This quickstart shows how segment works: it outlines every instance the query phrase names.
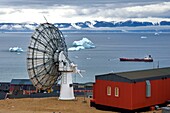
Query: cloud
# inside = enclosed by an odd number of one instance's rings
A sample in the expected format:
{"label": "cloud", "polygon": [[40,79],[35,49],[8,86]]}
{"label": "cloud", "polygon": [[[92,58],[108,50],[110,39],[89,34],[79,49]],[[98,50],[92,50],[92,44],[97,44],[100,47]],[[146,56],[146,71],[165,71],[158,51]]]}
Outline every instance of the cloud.
{"label": "cloud", "polygon": [[[104,6],[97,9],[89,8],[85,10],[86,12],[82,11],[85,9],[79,10],[78,9],[79,14],[81,12],[83,14],[87,14],[87,15],[96,19],[97,18],[102,18],[108,20],[122,19],[139,18],[150,18],[148,17],[157,18],[169,18],[170,12],[170,2],[165,2],[161,3],[155,4],[144,5],[138,6],[140,5],[135,6],[131,6],[118,8],[114,8],[114,5],[102,5]],[[88,13],[91,12],[93,13]]]}
{"label": "cloud", "polygon": [[115,4],[115,7],[122,7],[122,5],[125,6],[129,5],[142,4],[148,4],[159,3],[165,1],[169,1],[167,0],[1,0],[1,2],[0,6],[3,7],[17,7],[24,8],[22,7],[31,8],[43,8],[41,7],[45,8],[50,7],[57,5],[69,5],[74,6],[72,5],[77,6],[92,6],[108,4]]}
{"label": "cloud", "polygon": [[0,11],[0,15],[3,15],[7,13],[4,11]]}
{"label": "cloud", "polygon": [[[14,22],[25,22],[29,21],[34,22],[41,23],[45,21],[43,17],[45,15],[48,21],[53,23],[58,22],[67,22],[71,23],[81,21],[99,20],[110,21],[118,20],[137,19],[148,19],[157,20],[166,18],[169,19],[170,17],[170,2],[160,2],[160,0],[155,0],[153,4],[153,2],[146,2],[146,0],[142,0],[139,2],[133,2],[133,0],[129,0],[129,2],[124,4],[125,0],[114,0],[116,1],[109,0],[105,0],[105,1],[101,0],[95,1],[97,0],[87,0],[83,5],[82,1],[77,2],[79,1],[76,0],[71,2],[71,1],[66,0],[60,1],[59,0],[57,5],[56,0],[43,1],[39,4],[40,0],[36,0],[34,1],[30,0],[26,2],[26,3],[21,1],[23,0],[13,0],[13,1],[10,6],[17,4],[16,6],[18,5],[23,5],[23,6],[22,7],[18,7],[0,8],[0,23],[1,21]],[[2,0],[4,4],[8,4],[5,1],[7,0]],[[29,6],[35,6],[33,7],[29,8],[31,7]],[[20,1],[20,3],[18,4],[17,3]],[[23,3],[27,4],[28,5],[24,5],[25,4]],[[80,4],[82,5],[77,5]],[[45,6],[47,7],[42,7]]]}
{"label": "cloud", "polygon": [[97,10],[95,14],[98,16],[102,15],[103,17],[108,18],[108,17],[111,18],[111,17],[116,18],[114,17],[123,18],[142,18],[146,17],[146,18],[150,16],[153,17],[160,17],[160,14],[162,18],[163,17],[167,15],[170,11],[170,2],[164,2],[164,3],[148,5],[140,6],[134,6],[119,8],[112,8],[112,9],[107,7],[103,7]]}
{"label": "cloud", "polygon": [[[163,2],[165,3],[155,4],[142,6],[138,6],[123,8],[128,12],[130,12],[128,13],[132,15],[139,14],[144,17],[149,16],[155,16],[159,17],[160,14],[164,14],[164,16],[167,15],[168,12],[170,12],[170,2]],[[138,15],[137,16],[138,18]]]}

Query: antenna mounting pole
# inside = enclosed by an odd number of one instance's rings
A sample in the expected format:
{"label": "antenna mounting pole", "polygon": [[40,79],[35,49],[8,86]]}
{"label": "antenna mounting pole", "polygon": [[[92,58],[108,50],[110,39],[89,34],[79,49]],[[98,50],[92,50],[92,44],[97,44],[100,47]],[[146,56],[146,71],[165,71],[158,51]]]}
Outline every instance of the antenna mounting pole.
{"label": "antenna mounting pole", "polygon": [[47,24],[48,22],[45,16],[43,16],[46,22]]}

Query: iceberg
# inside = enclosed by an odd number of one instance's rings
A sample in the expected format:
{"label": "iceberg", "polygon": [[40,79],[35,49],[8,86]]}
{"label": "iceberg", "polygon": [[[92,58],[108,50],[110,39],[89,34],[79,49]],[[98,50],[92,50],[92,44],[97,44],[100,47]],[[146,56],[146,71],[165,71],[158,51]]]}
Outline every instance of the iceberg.
{"label": "iceberg", "polygon": [[156,36],[158,36],[160,34],[156,32],[156,33],[153,34]]}
{"label": "iceberg", "polygon": [[75,41],[72,43],[72,47],[68,48],[69,51],[77,51],[85,49],[90,49],[95,48],[95,46],[93,42],[86,38],[82,38],[81,40]]}
{"label": "iceberg", "polygon": [[23,49],[19,47],[10,47],[9,50],[11,52],[23,52]]}
{"label": "iceberg", "polygon": [[142,39],[148,38],[145,36],[141,36]]}
{"label": "iceberg", "polygon": [[84,46],[80,46],[76,47],[72,47],[68,48],[68,51],[78,51],[86,48],[82,47]]}

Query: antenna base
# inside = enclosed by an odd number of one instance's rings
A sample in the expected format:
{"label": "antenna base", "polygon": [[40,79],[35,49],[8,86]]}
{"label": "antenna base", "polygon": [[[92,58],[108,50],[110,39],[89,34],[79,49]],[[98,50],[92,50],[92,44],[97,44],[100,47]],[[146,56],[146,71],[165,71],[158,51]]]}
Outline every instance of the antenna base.
{"label": "antenna base", "polygon": [[61,80],[61,84],[60,93],[59,100],[75,100],[74,92],[73,88],[72,75],[71,73],[63,73]]}

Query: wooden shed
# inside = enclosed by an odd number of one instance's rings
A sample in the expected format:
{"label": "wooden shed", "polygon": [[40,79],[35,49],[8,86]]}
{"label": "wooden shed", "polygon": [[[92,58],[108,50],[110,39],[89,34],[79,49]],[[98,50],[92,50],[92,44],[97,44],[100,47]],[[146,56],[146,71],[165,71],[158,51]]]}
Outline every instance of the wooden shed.
{"label": "wooden shed", "polygon": [[135,71],[128,72],[114,73],[110,73],[101,75],[97,75],[95,79],[95,83],[93,87],[93,98],[91,101],[91,106],[96,106],[100,105],[107,106],[129,110],[134,110],[138,109],[152,106],[162,104],[169,100],[170,100],[170,67],[166,68],[152,69],[147,70]]}

